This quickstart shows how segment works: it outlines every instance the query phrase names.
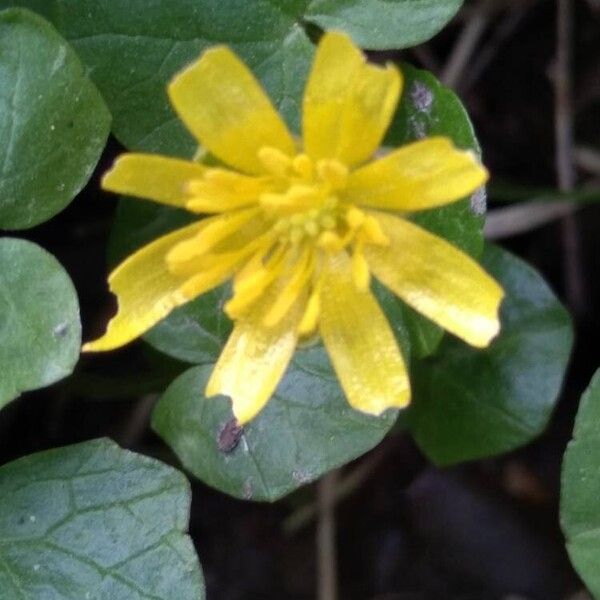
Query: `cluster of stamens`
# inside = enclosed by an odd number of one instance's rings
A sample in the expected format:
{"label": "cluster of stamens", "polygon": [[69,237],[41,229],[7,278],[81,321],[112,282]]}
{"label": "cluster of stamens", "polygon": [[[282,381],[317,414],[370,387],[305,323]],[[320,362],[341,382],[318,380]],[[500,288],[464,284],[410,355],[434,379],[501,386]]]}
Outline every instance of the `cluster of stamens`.
{"label": "cluster of stamens", "polygon": [[[367,289],[370,281],[369,269],[363,251],[366,244],[385,245],[389,243],[376,218],[355,206],[344,201],[343,193],[348,179],[348,168],[337,160],[326,159],[313,161],[304,153],[291,158],[273,147],[262,147],[258,156],[266,171],[263,177],[250,177],[218,169],[208,169],[203,179],[190,182],[187,189],[191,197],[187,208],[200,212],[221,205],[225,210],[223,217],[203,229],[193,239],[180,243],[166,256],[171,271],[181,273],[201,264],[212,270],[203,273],[218,276],[222,269],[237,265],[234,280],[234,295],[224,308],[231,318],[238,318],[267,290],[268,286],[285,273],[291,273],[265,318],[265,325],[275,326],[287,313],[304,289],[310,290],[306,311],[298,330],[304,336],[314,330],[319,313],[321,252],[334,254],[345,251],[351,256],[353,280],[359,289]],[[222,252],[218,249],[229,238],[239,249]],[[247,227],[253,232],[251,238],[244,241],[244,232]]]}

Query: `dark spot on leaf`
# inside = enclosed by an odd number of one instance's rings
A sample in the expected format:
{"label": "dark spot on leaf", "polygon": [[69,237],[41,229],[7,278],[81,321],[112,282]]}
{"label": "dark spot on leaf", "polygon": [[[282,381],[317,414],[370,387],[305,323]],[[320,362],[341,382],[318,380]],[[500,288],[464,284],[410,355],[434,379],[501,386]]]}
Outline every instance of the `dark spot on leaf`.
{"label": "dark spot on leaf", "polygon": [[18,520],[18,524],[20,525],[24,525],[26,520],[24,516],[21,516]]}
{"label": "dark spot on leaf", "polygon": [[55,337],[63,337],[67,334],[69,327],[68,322],[64,322],[59,324],[54,328],[53,333]]}
{"label": "dark spot on leaf", "polygon": [[429,112],[432,106],[434,97],[430,89],[423,83],[419,81],[415,81],[412,86],[410,92],[410,96],[415,107],[420,112]]}
{"label": "dark spot on leaf", "polygon": [[217,440],[217,444],[220,451],[224,453],[232,452],[238,445],[243,433],[243,427],[240,426],[235,418],[233,418],[224,425],[219,432]]}

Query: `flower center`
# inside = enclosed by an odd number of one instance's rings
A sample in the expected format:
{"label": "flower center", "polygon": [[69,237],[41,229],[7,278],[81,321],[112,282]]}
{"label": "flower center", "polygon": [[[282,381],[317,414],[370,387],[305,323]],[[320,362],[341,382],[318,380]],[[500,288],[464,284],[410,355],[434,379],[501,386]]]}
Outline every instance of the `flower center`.
{"label": "flower center", "polygon": [[272,185],[270,189],[259,196],[259,203],[266,218],[273,222],[273,228],[281,242],[297,245],[307,240],[318,241],[337,234],[346,211],[345,207],[339,196],[346,184],[348,173],[348,168],[337,160],[322,160],[314,162],[304,153],[291,158],[273,147],[262,147],[258,156],[271,177]]}

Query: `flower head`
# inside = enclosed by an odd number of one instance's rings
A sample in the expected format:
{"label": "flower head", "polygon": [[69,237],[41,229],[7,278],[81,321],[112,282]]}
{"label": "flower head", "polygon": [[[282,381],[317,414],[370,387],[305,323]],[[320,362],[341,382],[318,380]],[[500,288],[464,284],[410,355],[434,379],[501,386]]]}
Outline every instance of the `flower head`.
{"label": "flower head", "polygon": [[302,142],[295,140],[250,71],[226,46],[212,48],[172,80],[168,91],[175,110],[199,143],[220,161],[223,167],[154,155],[124,154],[103,179],[103,188],[182,208],[203,216],[197,222],[162,237],[130,256],[108,278],[120,306],[103,337],[83,347],[96,352],[119,347],[140,335],[179,306],[232,278],[233,292],[224,309],[236,324],[208,382],[206,394],[230,396],[239,423],[247,422],[258,413],[275,390],[301,338],[319,333],[351,406],[376,415],[390,407],[406,407],[411,395],[405,363],[392,331],[369,286],[372,275],[419,312],[474,346],[486,346],[499,330],[498,310],[503,290],[468,256],[405,218],[412,212],[444,205],[472,193],[487,180],[487,173],[472,153],[456,149],[448,139],[437,137],[414,142],[373,160],[397,105],[402,87],[402,74],[392,65],[381,67],[369,64],[347,35],[330,31],[320,41],[303,100]]}

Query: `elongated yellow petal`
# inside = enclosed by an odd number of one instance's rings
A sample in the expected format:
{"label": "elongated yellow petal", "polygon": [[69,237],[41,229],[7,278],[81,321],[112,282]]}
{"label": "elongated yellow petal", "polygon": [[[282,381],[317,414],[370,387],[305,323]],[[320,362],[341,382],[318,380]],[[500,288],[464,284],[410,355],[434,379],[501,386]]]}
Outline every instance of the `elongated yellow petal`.
{"label": "elongated yellow petal", "polygon": [[437,207],[460,199],[473,192],[487,181],[488,173],[472,152],[458,150],[448,138],[434,137],[409,144],[351,173],[343,198],[349,202],[365,206],[394,210],[414,211]]}
{"label": "elongated yellow petal", "polygon": [[184,208],[191,198],[186,191],[187,183],[195,178],[201,178],[205,171],[205,167],[195,162],[155,155],[130,153],[121,155],[102,179],[102,188],[109,191],[151,200],[163,204]]}
{"label": "elongated yellow petal", "polygon": [[290,155],[295,154],[295,146],[292,137],[270,101],[250,71],[229,48],[218,46],[205,51],[201,58],[175,77],[168,89],[173,106],[183,121],[204,147],[229,165],[248,173],[263,173],[264,168],[257,155],[261,147],[270,146]]}
{"label": "elongated yellow petal", "polygon": [[502,288],[472,259],[444,240],[403,219],[382,213],[374,213],[391,243],[388,247],[366,246],[364,252],[373,274],[385,285],[412,307],[452,333],[474,346],[485,347],[499,331],[500,325],[498,314],[500,304],[504,294]]}
{"label": "elongated yellow petal", "polygon": [[274,284],[270,290],[237,321],[230,337],[218,360],[206,388],[206,395],[210,397],[219,394],[231,397],[233,411],[239,423],[243,424],[251,420],[261,410],[272,395],[292,358],[297,341],[296,331],[302,315],[306,298],[301,298],[279,323],[273,327],[266,327],[263,322],[278,294],[278,286]]}
{"label": "elongated yellow petal", "polygon": [[340,32],[325,33],[319,44],[303,101],[303,133],[305,150],[312,159],[337,159],[349,166],[354,166],[363,162],[371,156],[379,146],[395,110],[402,87],[402,76],[396,68],[390,65],[385,68],[367,64],[364,55],[352,42],[349,36]]}
{"label": "elongated yellow petal", "polygon": [[167,269],[166,254],[176,244],[195,235],[205,224],[199,222],[164,236],[139,250],[123,262],[109,277],[110,290],[117,296],[118,312],[110,322],[104,336],[95,341],[84,345],[83,351],[106,351],[122,346],[141,335],[178,306],[190,300],[192,296],[181,290],[190,276],[183,277],[175,275]]}
{"label": "elongated yellow petal", "polygon": [[360,411],[378,415],[391,406],[401,408],[407,406],[410,400],[409,380],[404,362],[393,333],[380,307],[371,292],[358,290],[354,284],[350,258],[342,252],[326,261],[322,275],[321,300],[319,327],[321,335],[343,389],[351,406]]}

